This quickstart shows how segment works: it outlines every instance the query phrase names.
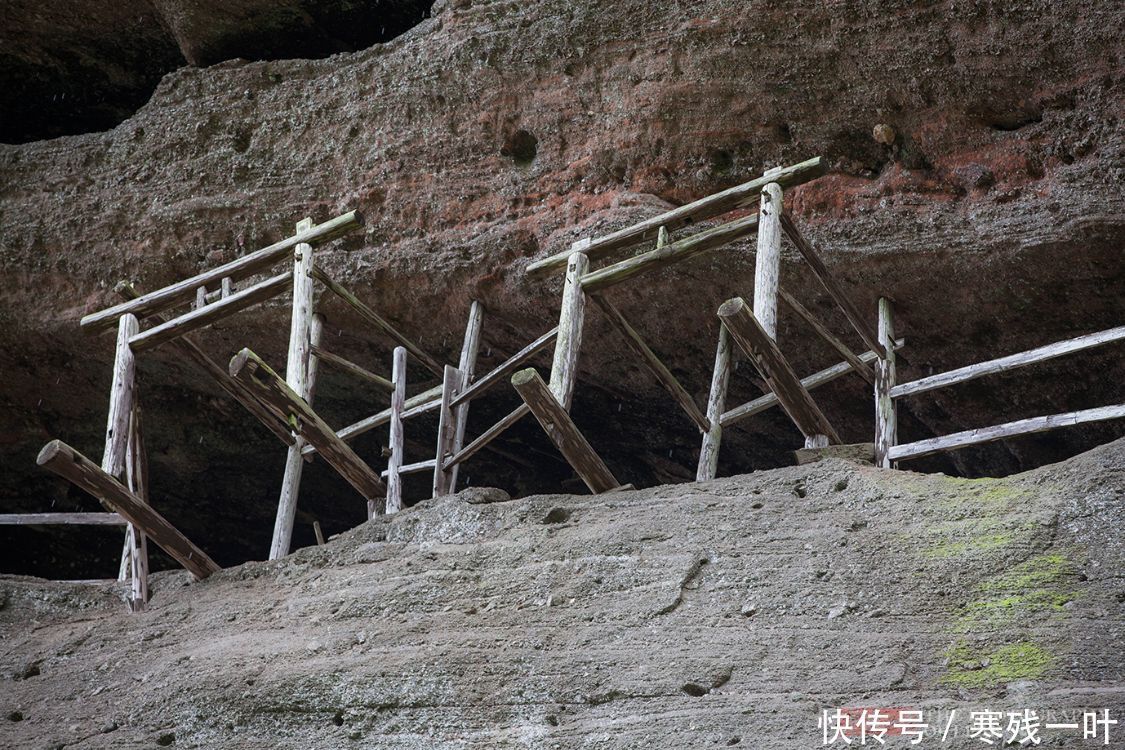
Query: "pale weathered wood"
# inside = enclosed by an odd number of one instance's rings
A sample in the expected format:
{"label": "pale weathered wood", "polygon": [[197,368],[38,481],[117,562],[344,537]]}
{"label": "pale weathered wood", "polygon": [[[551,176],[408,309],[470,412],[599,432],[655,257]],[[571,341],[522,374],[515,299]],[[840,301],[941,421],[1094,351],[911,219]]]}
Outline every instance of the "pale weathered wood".
{"label": "pale weathered wood", "polygon": [[587,292],[600,291],[647,272],[667,267],[686,260],[752,234],[756,231],[759,217],[755,214],[695,234],[662,247],[628,258],[585,275],[582,280],[582,287]]}
{"label": "pale weathered wood", "polygon": [[129,344],[130,339],[135,335],[139,327],[138,319],[134,315],[126,313],[120,319],[116,346],[103,456],[101,466],[106,473],[116,478],[122,477],[125,469],[130,422],[135,396],[135,355]]}
{"label": "pale weathered wood", "polygon": [[456,417],[451,405],[452,398],[464,387],[464,374],[456,368],[447,365],[444,372],[442,396],[439,411],[439,424],[436,443],[433,485],[433,498],[449,494],[452,490],[450,484],[452,466],[447,464],[447,457],[454,453],[453,447],[456,430]]}
{"label": "pale weathered wood", "polygon": [[890,396],[896,399],[972,380],[986,375],[1013,370],[1018,368],[1125,339],[1125,325],[1114,328],[1069,339],[1033,349],[937,374],[895,386],[890,391]]}
{"label": "pale weathered wood", "polygon": [[670,234],[666,226],[661,225],[658,230],[656,240],[655,249],[659,249],[668,244],[669,240]]}
{"label": "pale weathered wood", "polygon": [[801,384],[791,366],[772,339],[757,322],[743,298],[733,298],[722,305],[718,312],[720,320],[725,323],[733,339],[747,354],[778,399],[783,409],[805,437],[816,435],[827,435],[832,442],[840,443],[840,438],[807,391]]}
{"label": "pale weathered wood", "polygon": [[[404,475],[416,473],[432,472],[436,465],[436,459],[427,459],[422,461],[416,462],[399,467],[398,472],[400,475]],[[389,477],[389,470],[383,470],[380,475],[385,478]]]}
{"label": "pale weathered wood", "polygon": [[274,277],[249,287],[217,302],[201,307],[134,335],[129,342],[133,350],[139,353],[198,329],[210,325],[229,316],[252,306],[268,300],[284,292],[291,286],[293,278],[291,272]]}
{"label": "pale weathered wood", "polygon": [[754,317],[771,339],[776,341],[777,297],[780,276],[781,244],[782,233],[781,220],[783,195],[781,186],[771,181],[761,189],[755,267],[753,303]]}
{"label": "pale weathered wood", "polygon": [[425,367],[440,376],[444,373],[441,365],[416,345],[352,293],[333,279],[319,266],[314,265],[313,272],[313,277],[322,283],[331,291],[355,310],[367,321],[382,331],[399,345],[403,347]]}
{"label": "pale weathered wood", "polygon": [[845,344],[837,337],[814,315],[795,298],[784,289],[779,287],[777,291],[781,299],[801,318],[811,327],[847,361],[852,365],[852,369],[870,384],[874,386],[874,375],[872,369],[864,362]]}
{"label": "pale weathered wood", "polygon": [[841,309],[866,346],[871,350],[881,355],[885,353],[879,344],[876,332],[847,295],[812,247],[798,231],[788,212],[782,212],[782,226],[787,236],[800,253],[826,290]]}
{"label": "pale weathered wood", "polygon": [[297,245],[303,243],[318,245],[341,236],[363,225],[363,218],[357,211],[351,211],[305,231],[223,265],[209,270],[131,300],[83,317],[80,324],[84,331],[97,332],[110,326],[121,315],[129,311],[141,318],[163,311],[194,298],[196,288],[221,283],[222,277],[228,277],[234,281],[241,280],[275,265],[291,255],[292,249]]}
{"label": "pale weathered wood", "polygon": [[898,443],[897,407],[890,393],[896,382],[896,357],[892,343],[894,339],[894,323],[892,302],[886,298],[880,298],[878,304],[878,334],[881,345],[887,353],[877,361],[875,368],[875,383],[874,387],[875,409],[875,465],[884,468],[892,468],[892,461],[889,456],[890,450]]}
{"label": "pale weathered wood", "polygon": [[[373,429],[388,423],[391,416],[391,410],[388,408],[344,428],[337,432],[337,436],[342,440],[350,440]],[[440,404],[442,385],[437,385],[408,398],[405,403],[404,419],[410,416],[419,409],[436,409]],[[306,455],[314,454],[316,450],[314,446],[308,445],[301,451]]]}
{"label": "pale weathered wood", "polygon": [[249,349],[244,349],[231,359],[230,373],[249,387],[267,407],[315,447],[317,452],[331,465],[366,499],[378,498],[381,502],[385,494],[385,486],[377,474],[354,453],[301,397],[295,394],[280,377]]}
{"label": "pale weathered wood", "polygon": [[322,528],[319,520],[314,520],[313,523],[314,535],[318,546],[324,546],[326,543]]}
{"label": "pale weathered wood", "polygon": [[457,453],[446,461],[446,465],[458,465],[477,453],[505,431],[525,416],[531,413],[527,404],[522,404],[500,420]]}
{"label": "pale weathered wood", "polygon": [[569,410],[577,377],[578,362],[582,342],[586,301],[581,282],[589,267],[589,259],[584,253],[573,253],[567,265],[564,282],[558,329],[550,377],[550,390],[565,410]]}
{"label": "pale weathered wood", "polygon": [[516,372],[511,380],[513,386],[563,456],[592,492],[596,494],[613,490],[621,485],[575,425],[565,409],[533,367]]}
{"label": "pale weathered wood", "polygon": [[[723,428],[728,427],[775,406],[779,403],[775,394],[771,392],[753,400],[724,412],[720,421]],[[809,391],[833,381],[853,371],[851,363],[847,362],[842,362],[804,378],[799,382]],[[860,360],[865,364],[869,364],[875,361],[878,357],[872,350],[859,355]],[[904,347],[905,340],[901,338],[895,341],[895,350]]]}
{"label": "pale weathered wood", "polygon": [[194,309],[199,309],[207,305],[208,302],[207,297],[207,290],[205,286],[199,286],[196,291],[196,297],[194,305]]}
{"label": "pale weathered wood", "polygon": [[592,298],[642,362],[673,397],[702,433],[707,433],[710,428],[710,423],[691,396],[622,314],[611,302],[600,295],[594,294]]}
{"label": "pale weathered wood", "polygon": [[703,481],[714,479],[717,474],[719,452],[722,438],[722,424],[721,419],[725,406],[731,368],[731,345],[729,333],[724,324],[720,323],[718,339],[706,415],[710,427],[703,436],[697,468],[696,481]]}
{"label": "pale weathered wood", "polygon": [[[313,247],[307,243],[299,243],[294,248],[293,265],[289,271],[292,285],[291,323],[286,365],[286,382],[293,391],[307,400],[308,392],[308,372],[311,343],[310,334],[314,303],[315,285],[311,275],[314,264]],[[296,224],[297,235],[313,226],[311,218],[305,218]]]}
{"label": "pale weathered wood", "polygon": [[[125,548],[128,552],[129,576],[131,587],[131,609],[135,612],[143,611],[146,607],[149,595],[148,588],[149,565],[147,535],[133,524],[128,524],[126,532]],[[139,403],[135,399],[131,416],[127,457],[126,484],[128,489],[146,505],[150,503],[148,477],[148,460],[144,442]]]}
{"label": "pale weathered wood", "polygon": [[50,512],[46,513],[0,514],[0,525],[94,525],[125,526],[129,523],[119,514],[115,512]]}
{"label": "pale weathered wood", "polygon": [[233,294],[233,280],[228,276],[226,276],[221,279],[220,297],[225,299]]}
{"label": "pale weathered wood", "polygon": [[[826,167],[819,156],[801,163],[772,172],[768,175],[712,195],[605,236],[588,241],[583,250],[592,260],[602,259],[618,249],[656,238],[662,226],[670,232],[740,208],[756,204],[762,187],[770,182],[776,182],[786,189],[805,183],[824,174]],[[574,248],[530,264],[526,272],[531,275],[538,275],[563,267]]]}
{"label": "pale weathered wood", "polygon": [[[230,377],[226,369],[210,358],[190,336],[183,336],[171,342],[169,346],[185,358],[194,362],[207,374],[212,378],[221,389],[241,404],[265,426],[286,444],[292,444],[295,439],[276,417],[262,406],[242,384]],[[120,282],[114,290],[125,299],[137,299],[140,295],[130,282]],[[150,317],[161,323],[163,318],[157,314]]]}
{"label": "pale weathered wood", "polygon": [[557,326],[533,341],[485,375],[478,378],[467,388],[455,397],[451,405],[455,406],[478,396],[496,384],[509,376],[522,364],[530,358],[547,347],[555,340],[558,330]]}
{"label": "pale weathered wood", "polygon": [[53,440],[42,449],[37,458],[37,464],[50,470],[92,495],[108,507],[142,530],[153,541],[197,578],[202,579],[219,570],[219,566],[159,514],[118,481],[76,450],[59,440]]}
{"label": "pale weathered wood", "polygon": [[371,372],[359,365],[354,363],[319,346],[315,346],[310,350],[319,360],[344,372],[351,374],[374,384],[388,392],[393,392],[394,388],[393,381]]}
{"label": "pale weathered wood", "polygon": [[1125,418],[1125,404],[1030,418],[994,426],[974,429],[920,441],[893,446],[888,450],[888,459],[893,462],[911,458],[916,458],[943,451],[948,451],[979,444],[1081,424]]}
{"label": "pale weathered wood", "polygon": [[[479,351],[484,317],[484,307],[478,300],[473,300],[471,304],[458,366],[461,377],[461,384],[454,396],[464,391],[473,380]],[[462,450],[471,401],[465,400],[454,406],[451,399],[451,406],[455,420],[454,435],[448,451],[450,457]],[[442,456],[443,470],[448,476],[446,494],[452,494],[456,491],[459,468],[458,464],[447,464]]]}
{"label": "pale weathered wood", "polygon": [[402,415],[405,403],[407,368],[407,350],[400,346],[394,349],[392,365],[392,379],[394,388],[392,392],[390,408],[391,412],[388,445],[390,453],[386,474],[387,480],[386,513],[391,514],[402,510],[402,492],[400,470],[404,462],[405,443]]}

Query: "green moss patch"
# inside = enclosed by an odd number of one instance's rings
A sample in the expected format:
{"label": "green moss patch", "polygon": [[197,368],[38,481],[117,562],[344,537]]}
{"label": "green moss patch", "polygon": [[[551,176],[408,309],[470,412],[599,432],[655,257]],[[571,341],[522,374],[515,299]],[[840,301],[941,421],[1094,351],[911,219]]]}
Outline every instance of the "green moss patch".
{"label": "green moss patch", "polygon": [[1028,641],[1023,641],[998,647],[985,653],[969,645],[964,641],[959,641],[946,652],[949,665],[947,673],[941,680],[942,684],[973,689],[983,688],[1019,680],[1031,680],[1040,679],[1050,667],[1053,661],[1052,656],[1042,648]]}

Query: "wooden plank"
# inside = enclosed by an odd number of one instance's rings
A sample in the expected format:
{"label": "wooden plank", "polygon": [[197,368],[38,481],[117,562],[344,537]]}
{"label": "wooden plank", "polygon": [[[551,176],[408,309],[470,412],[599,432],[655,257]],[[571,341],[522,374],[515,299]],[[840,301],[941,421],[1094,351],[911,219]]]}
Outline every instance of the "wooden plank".
{"label": "wooden plank", "polygon": [[457,453],[446,461],[446,465],[458,465],[474,455],[490,443],[497,437],[525,416],[531,413],[529,408],[526,404],[522,404],[504,417]]}
{"label": "wooden plank", "polygon": [[196,309],[134,335],[129,342],[134,351],[138,353],[148,350],[193,331],[213,324],[233,314],[270,299],[286,291],[292,284],[293,278],[291,273],[285,273],[261,282],[214,303]]}
{"label": "wooden plank", "polygon": [[776,341],[777,297],[780,276],[781,244],[782,231],[780,223],[783,203],[782,187],[772,180],[761,189],[755,268],[753,303],[754,316],[769,336]]}
{"label": "wooden plank", "polygon": [[[820,156],[811,159],[712,195],[618,231],[587,242],[582,249],[592,260],[602,259],[616,250],[657,238],[661,227],[670,232],[758,202],[761,189],[770,182],[775,182],[788,189],[822,176],[827,169]],[[565,266],[572,249],[532,263],[526,270],[529,275],[542,275]]]}
{"label": "wooden plank", "polygon": [[198,579],[205,578],[220,569],[217,564],[152,508],[118,481],[76,450],[59,440],[53,440],[42,449],[37,458],[37,464],[52,471],[93,496],[143,531],[149,538]]}
{"label": "wooden plank", "polygon": [[1032,434],[1074,425],[1125,418],[1125,404],[1024,419],[995,426],[974,429],[934,438],[894,446],[889,449],[888,456],[891,461],[897,461],[999,440],[1022,435]]}
{"label": "wooden plank", "polygon": [[273,266],[290,256],[294,247],[303,243],[318,245],[339,237],[363,225],[363,218],[358,212],[352,211],[225,264],[128,301],[83,317],[80,323],[83,330],[91,333],[106,329],[123,313],[132,313],[141,318],[164,311],[194,298],[196,288],[200,286],[212,286],[227,276],[233,281],[241,280]]}
{"label": "wooden plank", "polygon": [[[133,524],[128,524],[126,534],[125,548],[129,553],[129,576],[131,592],[131,611],[138,612],[146,610],[149,594],[148,584],[149,566],[147,535]],[[126,487],[146,505],[150,504],[148,474],[148,460],[144,442],[139,402],[135,399],[132,411],[127,456]]]}
{"label": "wooden plank", "polygon": [[731,368],[731,345],[729,333],[724,325],[720,323],[715,359],[706,415],[710,428],[704,433],[697,468],[696,481],[707,481],[716,477],[723,425],[721,420],[725,406]]}
{"label": "wooden plank", "polygon": [[298,434],[315,447],[317,452],[331,465],[368,501],[378,498],[381,502],[385,494],[385,486],[377,474],[358,457],[355,453],[270,367],[249,349],[244,349],[231,359],[230,374],[248,386],[271,411],[294,428]]}
{"label": "wooden plank", "polygon": [[326,543],[322,528],[319,520],[314,520],[313,523],[314,534],[318,546],[324,546]]}
{"label": "wooden plank", "polygon": [[596,494],[609,491],[621,486],[605,464],[574,424],[566,410],[533,367],[516,372],[511,380],[513,386],[563,456],[592,492]]}
{"label": "wooden plank", "polygon": [[963,367],[894,386],[890,391],[891,398],[899,398],[953,385],[996,373],[1005,372],[1036,363],[1111,343],[1125,339],[1125,325],[1077,337],[1018,353]]}
{"label": "wooden plank", "polygon": [[[422,461],[406,464],[400,467],[398,471],[400,475],[428,472],[432,472],[436,465],[435,459],[428,459]],[[385,478],[389,477],[389,470],[383,470],[380,475]]]}
{"label": "wooden plank", "polygon": [[[337,432],[337,436],[342,440],[349,440],[389,422],[392,411],[388,408],[344,428]],[[440,404],[442,386],[438,385],[410,397],[405,401],[404,419],[421,409],[430,409],[437,408]],[[315,447],[310,445],[304,448],[302,452],[307,456],[316,453]]]}
{"label": "wooden plank", "polygon": [[[484,319],[484,307],[479,301],[473,300],[471,304],[458,366],[461,376],[460,386],[454,396],[467,389],[474,377]],[[460,451],[464,444],[464,439],[469,413],[470,401],[463,401],[456,406],[450,401],[450,407],[453,411],[455,422],[453,439],[448,451],[448,455],[454,455]],[[459,469],[458,464],[444,464],[444,456],[440,456],[443,462],[443,470],[448,476],[447,495],[456,492]]]}
{"label": "wooden plank", "polygon": [[440,377],[443,373],[442,366],[368,306],[348,290],[333,279],[319,265],[314,265],[313,272],[313,277],[324,285],[337,296],[349,305],[367,321],[382,331],[399,345],[403,347],[425,367]]}
{"label": "wooden plank", "polygon": [[[269,411],[264,408],[242,384],[230,377],[226,369],[210,358],[190,336],[184,336],[171,342],[169,346],[181,356],[194,362],[225,392],[237,401],[281,440],[288,445],[293,443],[295,439],[287,429]],[[120,282],[114,290],[121,296],[127,299],[136,299],[141,295],[130,282]],[[159,315],[152,315],[153,320],[160,322],[164,319]]]}
{"label": "wooden plank", "polygon": [[754,214],[695,234],[662,247],[621,261],[585,275],[582,280],[583,289],[589,293],[600,291],[645,273],[673,265],[752,234],[757,230],[758,216]]}
{"label": "wooden plank", "polygon": [[139,322],[135,315],[127,313],[120,318],[116,345],[103,456],[101,464],[102,470],[111,476],[118,478],[124,475],[129,433],[129,427],[135,396],[135,354],[129,343],[138,330]]}
{"label": "wooden plank", "polygon": [[564,282],[558,329],[550,377],[550,389],[564,409],[569,410],[577,378],[578,363],[583,333],[585,309],[585,296],[581,282],[589,267],[589,258],[582,253],[574,253],[567,264]]}
{"label": "wooden plank", "polygon": [[877,361],[875,371],[874,395],[875,401],[875,466],[892,469],[893,463],[889,456],[890,449],[898,442],[897,407],[890,393],[896,382],[897,375],[895,351],[891,343],[894,339],[894,327],[893,306],[888,298],[880,298],[878,304],[878,333],[881,345],[888,354]]}
{"label": "wooden plank", "polygon": [[707,433],[710,428],[710,423],[691,396],[627,320],[623,315],[611,302],[600,295],[594,294],[592,298],[619,332],[643,363],[653,374],[661,384],[673,397],[702,433]]}
{"label": "wooden plank", "polygon": [[511,375],[522,364],[530,358],[547,347],[556,337],[558,330],[557,326],[536,339],[503,362],[487,374],[477,379],[467,388],[453,399],[451,405],[455,406],[478,396],[499,382]]}
{"label": "wooden plank", "polygon": [[852,370],[865,379],[869,384],[874,385],[874,375],[872,369],[864,362],[845,344],[828,329],[817,317],[806,308],[794,297],[785,290],[779,287],[777,291],[781,299],[824,340],[836,350],[844,359],[852,365]]}
{"label": "wooden plank", "polygon": [[354,363],[319,346],[315,346],[311,351],[321,361],[340,370],[377,385],[381,389],[392,393],[394,389],[393,381],[371,372],[359,365]]}
{"label": "wooden plank", "polygon": [[[775,394],[771,392],[749,402],[733,408],[723,413],[720,421],[723,428],[728,427],[775,406],[779,403]],[[853,371],[851,363],[847,362],[841,362],[804,378],[799,382],[809,391],[833,381]],[[878,357],[872,350],[859,355],[860,360],[865,364],[873,363]],[[895,350],[904,347],[905,340],[901,338],[895,341]]]}
{"label": "wooden plank", "polygon": [[439,412],[439,424],[436,443],[433,488],[433,498],[451,494],[453,490],[450,483],[452,466],[447,464],[446,458],[455,453],[453,449],[456,429],[456,416],[451,405],[452,397],[463,388],[465,380],[463,372],[451,366],[445,366],[442,395]]}
{"label": "wooden plank", "polygon": [[398,513],[402,508],[402,492],[400,471],[404,461],[405,445],[402,415],[405,403],[407,368],[407,350],[400,346],[394,349],[392,364],[392,378],[394,386],[391,397],[391,414],[388,444],[390,453],[386,474],[387,479],[386,514]]}
{"label": "wooden plank", "polygon": [[847,295],[812,247],[799,232],[788,213],[782,213],[782,226],[787,236],[801,254],[828,293],[834,299],[867,347],[881,355],[886,354],[879,345],[877,333]]}
{"label": "wooden plank", "polygon": [[50,512],[44,513],[0,514],[0,525],[87,525],[124,526],[129,523],[119,514],[115,512]]}
{"label": "wooden plank", "polygon": [[806,438],[816,435],[826,435],[835,443],[843,442],[815,403],[773,341],[756,320],[743,298],[733,298],[722,305],[718,312],[720,320],[725,323],[733,339],[747,354],[778,399],[783,409]]}

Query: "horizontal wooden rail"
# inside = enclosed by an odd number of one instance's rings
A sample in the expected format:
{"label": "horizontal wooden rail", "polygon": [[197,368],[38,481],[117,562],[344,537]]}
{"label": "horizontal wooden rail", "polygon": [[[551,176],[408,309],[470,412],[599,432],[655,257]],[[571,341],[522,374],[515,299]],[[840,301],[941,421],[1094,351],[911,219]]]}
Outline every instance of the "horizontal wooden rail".
{"label": "horizontal wooden rail", "polygon": [[995,426],[975,429],[938,437],[889,447],[888,458],[892,461],[914,458],[1021,435],[1036,433],[1079,424],[1125,418],[1125,405],[1115,405],[1020,420]]}
{"label": "horizontal wooden rail", "polygon": [[37,458],[37,464],[50,470],[96,498],[105,506],[119,514],[160,547],[198,579],[203,579],[221,569],[217,564],[148,504],[78,451],[59,440],[53,440],[43,447]]}
{"label": "horizontal wooden rail", "polygon": [[786,189],[805,183],[823,175],[827,169],[819,156],[807,161],[778,170],[761,177],[685,205],[605,236],[582,242],[576,247],[530,264],[527,269],[528,275],[540,275],[565,267],[570,254],[576,250],[583,252],[593,261],[603,258],[615,251],[644,241],[657,239],[662,227],[668,232],[741,208],[758,204],[762,187],[774,181]]}
{"label": "horizontal wooden rail", "polygon": [[[720,425],[725,428],[778,405],[777,395],[771,392],[739,406],[733,408],[723,413],[720,419]],[[845,361],[801,379],[801,385],[810,391],[835,380],[844,375],[853,372],[854,368],[850,362]],[[874,352],[870,351],[857,355],[861,362],[868,364],[873,362],[879,357]],[[900,349],[905,344],[905,340],[900,338],[895,343],[895,350]]]}
{"label": "horizontal wooden rail", "polygon": [[287,290],[292,286],[293,276],[291,272],[286,272],[246,288],[214,303],[202,306],[180,316],[166,321],[150,329],[139,332],[129,339],[129,344],[136,354],[147,350],[203,327],[211,325],[233,314],[270,299]]}
{"label": "horizontal wooden rail", "polygon": [[53,513],[0,514],[0,525],[99,525],[122,526],[129,522],[116,512],[57,512]]}
{"label": "horizontal wooden rail", "polygon": [[[400,474],[406,474],[419,473],[433,470],[437,464],[434,458],[401,466],[398,470]],[[389,476],[389,470],[385,470],[381,471],[381,475],[384,479]]]}
{"label": "horizontal wooden rail", "polygon": [[925,392],[972,380],[987,375],[1007,371],[1125,339],[1125,325],[1085,335],[1014,354],[929,376],[891,388],[890,394],[893,399]]}
{"label": "horizontal wooden rail", "polygon": [[521,405],[504,417],[446,461],[446,466],[456,466],[471,457],[491,443],[497,437],[525,416],[532,412],[526,403]]}
{"label": "horizontal wooden rail", "polygon": [[657,249],[626,259],[584,275],[581,281],[582,289],[588,293],[600,291],[647,272],[672,265],[754,233],[757,227],[759,217],[755,214],[695,234]]}
{"label": "horizontal wooden rail", "polygon": [[[342,440],[347,441],[389,422],[391,418],[391,409],[387,408],[373,415],[341,429],[335,434]],[[427,410],[437,409],[440,403],[442,386],[438,385],[426,390],[406,399],[405,406],[409,412],[423,407]],[[312,445],[306,445],[302,451],[303,455],[315,454],[318,450]],[[404,411],[403,417],[407,417],[407,411]]]}
{"label": "horizontal wooden rail", "polygon": [[237,281],[269,268],[291,255],[296,245],[304,243],[317,245],[339,237],[363,225],[363,218],[358,212],[352,211],[342,215],[223,265],[131,300],[83,317],[79,325],[87,332],[96,332],[115,326],[118,318],[124,313],[132,313],[142,318],[194,299],[197,287],[221,284],[224,277]]}
{"label": "horizontal wooden rail", "polygon": [[322,362],[338,369],[370,382],[389,392],[393,392],[394,384],[388,379],[371,372],[361,366],[350,361],[343,357],[328,351],[317,345],[312,345],[309,352]]}
{"label": "horizontal wooden rail", "polygon": [[558,331],[557,326],[533,341],[485,375],[480,377],[471,385],[451,400],[451,407],[470,400],[509,376],[522,364],[527,360],[550,345],[556,338]]}

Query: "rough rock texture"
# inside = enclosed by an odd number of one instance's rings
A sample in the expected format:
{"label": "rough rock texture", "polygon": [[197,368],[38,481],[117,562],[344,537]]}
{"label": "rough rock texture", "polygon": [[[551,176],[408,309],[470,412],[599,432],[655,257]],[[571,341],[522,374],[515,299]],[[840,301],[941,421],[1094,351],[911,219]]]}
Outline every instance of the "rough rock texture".
{"label": "rough rock texture", "polygon": [[[141,748],[151,746],[269,748],[548,748],[821,747],[818,712],[837,707],[923,708],[934,727],[922,746],[937,745],[950,709],[958,710],[945,748],[981,747],[967,736],[970,710],[1036,710],[1042,721],[1065,722],[1065,712],[1099,709],[1125,711],[1122,513],[1125,496],[1125,440],[1057,465],[1001,480],[968,480],[865,468],[839,459],[702,483],[588,497],[557,495],[511,500],[499,490],[469,490],[364,525],[321,547],[306,548],[278,563],[249,563],[194,584],[181,572],[158,575],[150,611],[130,616],[110,590],[21,578],[0,578],[0,745],[17,747]],[[1044,747],[1083,747],[1079,732],[1043,731]]]}
{"label": "rough rock texture", "polygon": [[[324,264],[429,349],[454,360],[470,297],[487,304],[486,362],[493,362],[553,325],[558,280],[530,283],[524,265],[586,234],[605,231],[758,175],[766,167],[824,155],[832,173],[786,197],[798,221],[872,319],[878,294],[894,296],[908,346],[899,371],[904,379],[1118,324],[1124,312],[1120,6],[1036,1],[1014,4],[751,5],[729,0],[516,3],[460,0],[437,4],[434,17],[391,43],[321,61],[239,63],[170,73],[143,110],[110,132],[0,148],[0,255],[8,282],[0,292],[2,501],[8,509],[90,506],[33,468],[34,453],[48,437],[61,437],[94,456],[100,449],[109,373],[109,339],[83,339],[76,318],[113,301],[112,284],[126,276],[151,289],[281,237],[308,213],[319,220],[354,206],[370,217],[368,232],[326,252]],[[219,394],[159,350],[141,363],[157,506],[226,563],[265,554],[284,451]],[[592,312],[574,417],[622,480],[647,485],[692,477],[699,435]],[[718,304],[752,288],[752,245],[743,243],[611,294],[701,402],[709,383]],[[903,439],[1121,401],[1122,359],[1119,347],[911,400],[904,405]],[[577,489],[536,425],[523,423],[499,446],[505,454],[481,453],[462,477],[520,493]],[[1067,430],[957,454],[916,467],[996,476],[1058,459],[1122,434],[1121,424]],[[776,411],[729,431],[720,467],[724,474],[781,464],[800,437]],[[208,333],[207,346],[220,360],[247,344],[280,365],[287,312],[276,304]],[[112,570],[116,543],[89,544],[89,531],[52,535],[48,546],[25,530],[4,533],[24,570],[48,570],[77,551],[103,550],[97,570]],[[363,518],[360,501],[321,464],[307,472],[304,508],[338,532]],[[871,441],[871,395],[857,378],[820,390],[818,400],[847,441]],[[329,301],[332,345],[372,369],[387,373],[388,344]],[[317,398],[332,424],[345,424],[385,404],[383,396],[329,373]],[[780,343],[804,374],[839,358],[783,312]],[[782,282],[859,346],[806,269],[787,254]],[[473,407],[472,435],[514,404],[504,389]],[[421,423],[408,433],[415,461],[432,452],[433,424]],[[744,367],[734,378],[732,402],[759,394]],[[376,461],[381,436],[372,435],[357,448]],[[311,542],[310,517],[301,518],[298,541]]]}

